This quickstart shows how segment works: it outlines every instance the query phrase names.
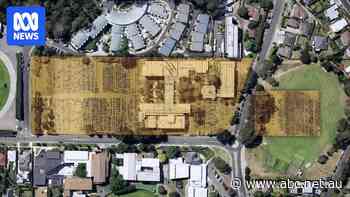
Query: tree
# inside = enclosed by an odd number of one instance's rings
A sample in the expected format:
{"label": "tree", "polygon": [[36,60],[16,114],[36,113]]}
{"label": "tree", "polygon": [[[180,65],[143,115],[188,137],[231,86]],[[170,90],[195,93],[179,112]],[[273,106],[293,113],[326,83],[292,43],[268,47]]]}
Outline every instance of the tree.
{"label": "tree", "polygon": [[346,95],[349,96],[350,96],[350,80],[348,79],[344,81],[344,90]]}
{"label": "tree", "polygon": [[232,171],[231,167],[221,158],[219,157],[215,157],[213,161],[215,166],[221,173],[228,174]]}
{"label": "tree", "polygon": [[249,22],[248,27],[250,29],[254,29],[258,27],[259,26],[259,22],[257,21],[252,20],[252,21]]}
{"label": "tree", "polygon": [[169,146],[168,148],[167,146],[165,152],[168,158],[173,159],[171,158],[176,158],[180,156],[181,156],[181,152],[179,147],[173,146]]}
{"label": "tree", "polygon": [[171,192],[171,194],[170,192],[168,196],[171,197],[180,197],[180,194],[177,192]]}
{"label": "tree", "polygon": [[221,142],[222,144],[227,145],[227,144],[231,145],[233,144],[235,140],[235,136],[234,135],[230,135],[232,134],[227,130],[224,130],[224,131],[220,133],[216,136],[217,140]]}
{"label": "tree", "polygon": [[250,39],[246,42],[245,46],[246,44],[246,50],[251,52],[256,53],[258,52],[258,48],[255,40],[254,39]]}
{"label": "tree", "polygon": [[318,160],[318,163],[323,164],[324,164],[328,161],[328,157],[325,155],[321,155]]}
{"label": "tree", "polygon": [[241,18],[246,19],[248,20],[249,18],[249,14],[248,10],[245,6],[241,6],[238,10],[238,14]]}
{"label": "tree", "polygon": [[128,184],[127,183],[119,173],[115,166],[114,165],[111,172],[110,181],[110,188],[113,194],[117,194],[118,192],[119,191],[124,188],[127,187]]}
{"label": "tree", "polygon": [[81,177],[83,178],[86,177],[87,174],[86,165],[85,163],[79,163],[75,171],[74,176]]}
{"label": "tree", "polygon": [[266,10],[272,10],[273,8],[273,2],[270,0],[261,0],[260,3],[261,8],[265,9]]}
{"label": "tree", "polygon": [[261,84],[257,84],[255,88],[256,91],[265,91],[264,85],[263,87]]}
{"label": "tree", "polygon": [[303,49],[301,52],[301,54],[300,59],[303,64],[310,64],[311,62],[311,57],[308,50],[307,49]]}
{"label": "tree", "polygon": [[166,195],[167,193],[167,191],[163,185],[159,185],[158,189],[158,193],[162,195]]}
{"label": "tree", "polygon": [[279,86],[279,82],[274,78],[273,77],[269,77],[269,78],[265,80],[274,87],[278,87]]}
{"label": "tree", "polygon": [[337,131],[340,132],[344,132],[349,128],[349,124],[347,120],[345,118],[341,118],[343,119],[338,120],[337,125]]}

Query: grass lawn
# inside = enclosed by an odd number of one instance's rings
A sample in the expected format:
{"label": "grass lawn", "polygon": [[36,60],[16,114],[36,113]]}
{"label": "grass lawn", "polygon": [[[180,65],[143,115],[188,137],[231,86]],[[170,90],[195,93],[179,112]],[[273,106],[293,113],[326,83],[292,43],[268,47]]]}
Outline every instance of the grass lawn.
{"label": "grass lawn", "polygon": [[111,195],[108,197],[155,197],[157,196],[153,193],[145,190],[137,190],[137,191],[127,194],[121,195],[115,196],[117,195]]}
{"label": "grass lawn", "polygon": [[311,162],[318,158],[321,151],[323,151],[327,144],[333,143],[336,131],[336,124],[339,119],[344,116],[344,102],[343,100],[345,95],[342,88],[339,83],[337,77],[333,74],[324,72],[318,65],[311,65],[288,73],[284,75],[279,79],[280,85],[277,89],[286,90],[320,90],[321,104],[321,133],[320,137],[266,137],[265,139],[267,143],[264,147],[273,158],[289,163],[298,161]]}
{"label": "grass lawn", "polygon": [[0,110],[1,110],[3,106],[6,102],[7,100],[10,88],[10,85],[9,74],[7,70],[7,69],[4,64],[0,61]]}

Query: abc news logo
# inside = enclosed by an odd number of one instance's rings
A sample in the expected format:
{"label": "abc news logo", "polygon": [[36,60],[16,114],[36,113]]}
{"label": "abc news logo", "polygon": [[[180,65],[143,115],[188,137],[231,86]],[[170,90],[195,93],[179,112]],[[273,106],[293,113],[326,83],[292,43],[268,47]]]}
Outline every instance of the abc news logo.
{"label": "abc news logo", "polygon": [[9,45],[45,45],[45,8],[37,6],[38,7],[7,7],[7,41]]}

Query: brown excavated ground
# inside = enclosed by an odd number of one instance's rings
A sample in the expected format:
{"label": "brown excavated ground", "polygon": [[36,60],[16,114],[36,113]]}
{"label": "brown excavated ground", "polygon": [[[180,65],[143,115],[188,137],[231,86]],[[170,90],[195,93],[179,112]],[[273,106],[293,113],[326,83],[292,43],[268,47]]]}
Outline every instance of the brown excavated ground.
{"label": "brown excavated ground", "polygon": [[[146,97],[153,103],[164,103],[164,85],[167,81],[151,78],[142,77],[142,66],[150,59],[102,57],[33,57],[31,64],[31,106],[32,130],[34,134],[50,134],[87,135],[100,134],[123,135],[157,135],[161,134],[176,135],[204,135],[215,134],[228,126],[232,117],[232,112],[236,105],[236,100],[239,96],[239,91],[244,85],[252,59],[244,59],[240,61],[235,61],[211,59],[187,59],[175,60],[185,64],[198,65],[205,63],[211,65],[230,64],[235,66],[235,75],[233,83],[235,87],[235,97],[228,99],[219,98],[215,99],[203,99],[201,94],[194,99],[185,103],[191,105],[191,109],[199,109],[205,112],[203,117],[193,117],[190,112],[186,128],[182,130],[166,129],[144,129],[139,120],[140,104],[145,102]],[[208,74],[198,75],[200,79],[193,80],[194,91],[207,83]],[[180,92],[176,89],[174,103],[184,102],[178,98]],[[175,87],[179,87],[179,79],[176,79]],[[176,61],[173,59],[165,59],[161,61]],[[148,92],[147,88],[152,89],[152,93]]]}

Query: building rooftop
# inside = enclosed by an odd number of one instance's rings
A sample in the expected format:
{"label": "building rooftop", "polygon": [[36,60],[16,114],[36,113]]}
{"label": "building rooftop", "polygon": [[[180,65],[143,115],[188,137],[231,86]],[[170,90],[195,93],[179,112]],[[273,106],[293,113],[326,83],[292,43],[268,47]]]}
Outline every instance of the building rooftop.
{"label": "building rooftop", "polygon": [[327,37],[319,36],[314,36],[312,40],[312,44],[316,52],[317,51],[323,50],[328,48],[328,41]]}
{"label": "building rooftop", "polygon": [[188,193],[187,197],[207,197],[208,195],[208,189],[206,188],[201,188],[193,187],[189,186],[188,189]]}
{"label": "building rooftop", "polygon": [[122,156],[123,162],[123,166],[119,167],[119,171],[122,175],[125,180],[136,181],[155,182],[159,182],[160,180],[160,168],[159,159],[147,158],[138,158],[138,155],[135,153],[124,153]]}
{"label": "building rooftop", "polygon": [[312,36],[314,30],[315,24],[312,22],[306,22],[308,21],[304,22],[301,25],[301,31],[303,35],[309,38]]}
{"label": "building rooftop", "polygon": [[0,152],[0,167],[6,167],[7,164],[6,155],[4,152]]}
{"label": "building rooftop", "polygon": [[180,179],[189,178],[189,166],[191,165],[184,163],[184,162],[183,158],[179,158],[175,159],[170,159],[169,162],[169,175],[170,179]]}
{"label": "building rooftop", "polygon": [[69,177],[66,177],[64,180],[64,186],[63,184],[64,190],[75,191],[87,191],[92,190],[92,180],[89,178],[70,177]]}
{"label": "building rooftop", "polygon": [[203,164],[199,165],[191,165],[190,168],[190,176],[189,185],[193,187],[206,187],[207,185],[207,166],[206,164]]}
{"label": "building rooftop", "polygon": [[63,161],[61,154],[59,151],[47,151],[43,150],[34,158],[33,179],[33,185],[36,186],[46,186],[48,181],[47,177],[50,175],[57,173],[59,169],[58,169],[61,165]]}
{"label": "building rooftop", "polygon": [[175,40],[172,38],[166,38],[163,44],[159,49],[158,51],[161,55],[168,56],[170,55],[174,48],[176,44],[176,40]]}
{"label": "building rooftop", "polygon": [[123,30],[121,26],[119,25],[113,25],[112,27],[111,36],[111,40],[110,51],[115,52],[119,51],[121,47],[123,32]]}
{"label": "building rooftop", "polygon": [[348,23],[344,18],[342,19],[341,19],[335,22],[330,25],[330,29],[334,32],[337,33],[344,29],[347,25],[348,27]]}
{"label": "building rooftop", "polygon": [[89,152],[87,151],[64,151],[64,163],[70,163],[81,162],[85,162],[89,160]]}
{"label": "building rooftop", "polygon": [[168,13],[165,7],[160,4],[156,3],[151,3],[148,8],[148,13],[152,14],[152,15],[165,19],[163,18],[167,18],[168,14]]}
{"label": "building rooftop", "polygon": [[299,24],[300,24],[299,20],[298,20],[294,18],[289,18],[287,23],[287,27],[288,26],[292,28],[297,29],[299,28]]}
{"label": "building rooftop", "polygon": [[339,17],[339,12],[337,11],[338,7],[337,5],[334,5],[332,6],[325,11],[326,18],[327,16],[331,22],[332,21],[337,18]]}
{"label": "building rooftop", "polygon": [[161,30],[160,26],[152,19],[147,15],[143,15],[145,16],[141,18],[139,22],[146,31],[150,33],[154,38]]}
{"label": "building rooftop", "polygon": [[288,32],[286,32],[285,35],[284,44],[288,46],[293,47],[295,43],[296,39],[296,35],[292,33]]}
{"label": "building rooftop", "polygon": [[277,53],[279,56],[284,57],[290,59],[292,55],[292,49],[288,46],[282,46],[284,47],[279,47]]}
{"label": "building rooftop", "polygon": [[103,152],[101,153],[91,153],[91,175],[93,178],[93,183],[96,184],[101,184],[106,182],[106,178],[108,177],[109,173],[109,156],[107,152]]}
{"label": "building rooftop", "polygon": [[175,40],[179,41],[184,31],[186,26],[184,24],[177,22],[171,27],[171,28],[169,32],[171,38],[175,39]]}
{"label": "building rooftop", "polygon": [[341,41],[344,46],[350,46],[350,31],[348,31],[350,30],[346,31],[341,34]]}
{"label": "building rooftop", "polygon": [[184,23],[188,23],[189,14],[190,10],[190,5],[182,3],[177,6],[176,21]]}

